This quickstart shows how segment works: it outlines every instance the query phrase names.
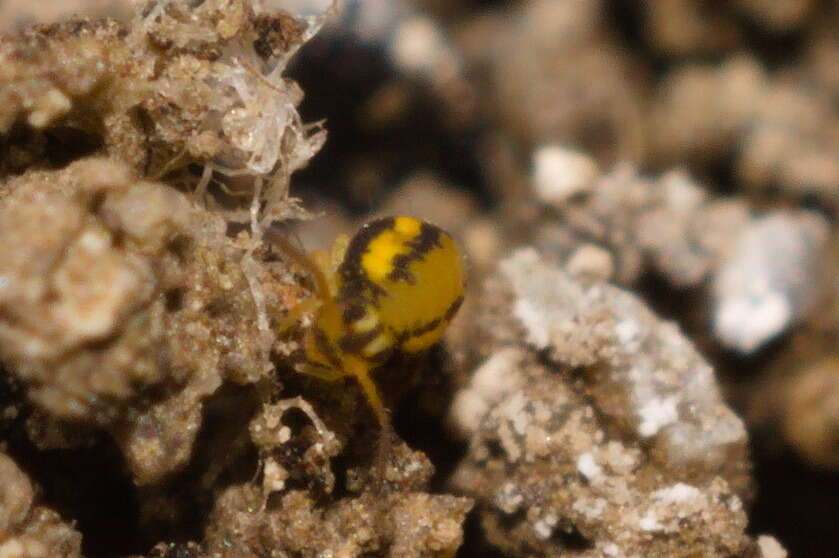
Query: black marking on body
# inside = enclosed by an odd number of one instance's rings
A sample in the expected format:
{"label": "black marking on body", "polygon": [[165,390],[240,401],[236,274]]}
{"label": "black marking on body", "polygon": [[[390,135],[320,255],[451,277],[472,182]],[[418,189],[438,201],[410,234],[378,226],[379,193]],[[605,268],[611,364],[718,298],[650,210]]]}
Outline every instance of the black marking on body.
{"label": "black marking on body", "polygon": [[437,227],[422,221],[419,234],[407,243],[410,248],[410,252],[395,256],[392,262],[393,268],[387,278],[392,281],[404,281],[412,285],[416,283],[416,279],[409,270],[410,264],[415,261],[422,260],[428,252],[435,248],[442,248],[440,237],[443,231]]}
{"label": "black marking on body", "polygon": [[359,354],[366,346],[383,332],[383,328],[380,324],[368,332],[362,333],[348,333],[341,337],[339,343],[340,349],[346,353]]}
{"label": "black marking on body", "polygon": [[396,347],[391,345],[374,354],[370,356],[363,355],[364,360],[369,363],[376,366],[380,365],[388,361],[395,352]]}
{"label": "black marking on body", "polygon": [[463,294],[461,295],[448,307],[443,317],[435,319],[422,325],[416,326],[410,329],[397,333],[397,344],[401,346],[405,342],[412,338],[418,337],[435,329],[443,322],[449,323],[457,313],[464,300]]}
{"label": "black marking on body", "polygon": [[314,327],[314,340],[317,347],[320,352],[335,369],[341,369],[342,366],[334,347],[330,342],[328,337],[324,331],[318,327]]}
{"label": "black marking on body", "polygon": [[372,355],[366,355],[362,352],[368,344],[381,334],[384,330],[382,325],[379,325],[370,332],[363,334],[347,334],[341,339],[340,344],[343,351],[349,354],[356,355],[372,365],[377,366],[386,362],[395,351],[397,344],[393,343],[385,346],[376,353]]}
{"label": "black marking on body", "polygon": [[462,304],[464,300],[464,296],[460,295],[457,299],[455,299],[445,312],[444,318],[448,323],[452,320],[458,311]]}
{"label": "black marking on body", "polygon": [[364,306],[357,304],[348,304],[345,308],[342,314],[342,319],[343,323],[347,324],[351,324],[361,319],[365,316],[367,312]]}
{"label": "black marking on body", "polygon": [[346,250],[344,258],[338,269],[341,285],[338,297],[341,302],[361,299],[375,305],[377,298],[386,294],[384,289],[370,280],[366,275],[361,264],[362,257],[368,249],[371,242],[383,232],[394,228],[395,218],[390,217],[373,221],[363,226],[351,240]]}
{"label": "black marking on body", "polygon": [[409,333],[409,337],[418,337],[433,330],[439,326],[443,320],[442,318],[437,318],[429,322],[420,326],[411,329]]}

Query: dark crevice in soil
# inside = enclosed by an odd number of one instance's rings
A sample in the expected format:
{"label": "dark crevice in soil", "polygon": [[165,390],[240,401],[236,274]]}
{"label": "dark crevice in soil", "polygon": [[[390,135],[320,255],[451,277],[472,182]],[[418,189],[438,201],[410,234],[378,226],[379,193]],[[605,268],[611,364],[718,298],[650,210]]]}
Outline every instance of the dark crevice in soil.
{"label": "dark crevice in soil", "polygon": [[[440,101],[432,97],[422,85],[399,75],[388,61],[386,52],[378,45],[366,43],[349,33],[334,32],[316,37],[302,49],[289,72],[306,93],[299,110],[305,122],[325,119],[329,134],[325,146],[308,167],[295,175],[295,191],[300,194],[317,185],[329,185],[318,194],[337,200],[349,209],[358,213],[369,212],[385,198],[390,190],[418,171],[430,170],[457,186],[468,190],[486,205],[493,203],[476,152],[480,133],[476,130],[455,134],[446,129],[440,110]],[[379,126],[361,126],[374,96],[390,86],[405,94],[405,105],[397,117]]]}

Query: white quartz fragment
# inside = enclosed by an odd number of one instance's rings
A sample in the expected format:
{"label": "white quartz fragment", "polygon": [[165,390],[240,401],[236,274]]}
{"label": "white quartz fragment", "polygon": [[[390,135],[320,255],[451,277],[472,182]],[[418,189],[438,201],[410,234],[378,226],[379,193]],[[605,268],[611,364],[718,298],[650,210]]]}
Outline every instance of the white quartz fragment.
{"label": "white quartz fragment", "polygon": [[820,266],[829,231],[828,225],[823,218],[813,212],[783,212],[777,211],[754,220],[735,242],[732,250],[714,278],[713,288],[714,304],[713,326],[715,334],[723,344],[743,353],[751,353],[782,332],[810,309],[819,282]]}
{"label": "white quartz fragment", "polygon": [[535,192],[538,198],[546,203],[561,204],[568,199],[591,188],[599,173],[597,165],[593,159],[581,153],[555,145],[547,145],[538,149],[533,155],[532,181]]}
{"label": "white quartz fragment", "polygon": [[577,463],[577,470],[585,477],[590,480],[594,480],[603,475],[603,469],[597,463],[591,452],[587,452],[579,456]]}
{"label": "white quartz fragment", "polygon": [[639,433],[642,437],[647,438],[656,435],[662,428],[678,421],[679,417],[677,408],[679,399],[676,395],[659,399],[655,398],[649,400],[639,409],[639,413],[641,420],[639,427]]}
{"label": "white quartz fragment", "polygon": [[683,483],[677,483],[675,485],[655,491],[652,495],[652,498],[667,503],[682,503],[694,499],[702,498],[702,493],[697,487]]}
{"label": "white quartz fragment", "polygon": [[648,511],[644,516],[640,518],[639,522],[639,526],[641,530],[646,531],[660,531],[664,530],[664,525],[661,524],[656,516],[652,511]]}
{"label": "white quartz fragment", "polygon": [[788,553],[774,537],[766,535],[762,535],[757,538],[757,542],[761,553],[761,558],[787,558]]}

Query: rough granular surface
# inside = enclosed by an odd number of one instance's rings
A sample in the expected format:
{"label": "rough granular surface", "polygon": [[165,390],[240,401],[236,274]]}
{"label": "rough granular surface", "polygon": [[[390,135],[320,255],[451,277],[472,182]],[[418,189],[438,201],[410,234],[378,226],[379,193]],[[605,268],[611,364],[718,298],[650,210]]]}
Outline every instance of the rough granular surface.
{"label": "rough granular surface", "polygon": [[225,222],[211,214],[194,210],[183,194],[167,186],[138,180],[126,166],[106,159],[86,159],[57,172],[41,171],[8,182],[0,207],[0,231],[10,244],[0,264],[4,285],[0,291],[2,359],[26,387],[31,400],[55,418],[105,427],[123,448],[128,464],[139,483],[151,482],[185,465],[201,422],[202,400],[213,393],[225,378],[252,382],[267,369],[267,354],[260,345],[255,307],[242,269],[230,263],[240,260],[245,251],[225,236]]}
{"label": "rough granular surface", "polygon": [[34,557],[81,558],[81,534],[77,531],[55,511],[39,503],[34,486],[26,475],[11,458],[4,454],[0,454],[0,531],[0,556],[9,557]]}
{"label": "rough granular surface", "polygon": [[533,250],[522,250],[500,263],[500,273],[490,280],[480,323],[486,327],[485,361],[455,400],[452,420],[469,442],[469,453],[453,476],[452,485],[477,498],[482,522],[492,542],[516,554],[554,555],[572,549],[584,556],[727,556],[743,554],[752,543],[744,532],[747,521],[743,498],[749,498],[750,487],[746,432],[742,421],[723,403],[711,369],[674,325],[657,319],[633,294],[601,282],[582,284],[560,269],[543,263]]}

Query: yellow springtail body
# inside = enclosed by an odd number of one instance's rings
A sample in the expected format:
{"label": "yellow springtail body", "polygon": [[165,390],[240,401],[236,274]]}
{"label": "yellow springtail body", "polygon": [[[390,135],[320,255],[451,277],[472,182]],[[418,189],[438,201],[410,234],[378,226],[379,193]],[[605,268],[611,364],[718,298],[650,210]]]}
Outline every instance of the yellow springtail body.
{"label": "yellow springtail body", "polygon": [[414,218],[401,216],[378,219],[363,226],[347,245],[341,262],[331,279],[307,257],[294,249],[291,253],[307,270],[315,276],[316,295],[322,300],[313,324],[306,333],[304,342],[307,364],[302,371],[329,380],[349,375],[357,379],[381,424],[389,424],[388,415],[369,372],[387,361],[396,352],[418,354],[438,342],[464,300],[465,270],[461,252],[450,235],[438,227]]}

